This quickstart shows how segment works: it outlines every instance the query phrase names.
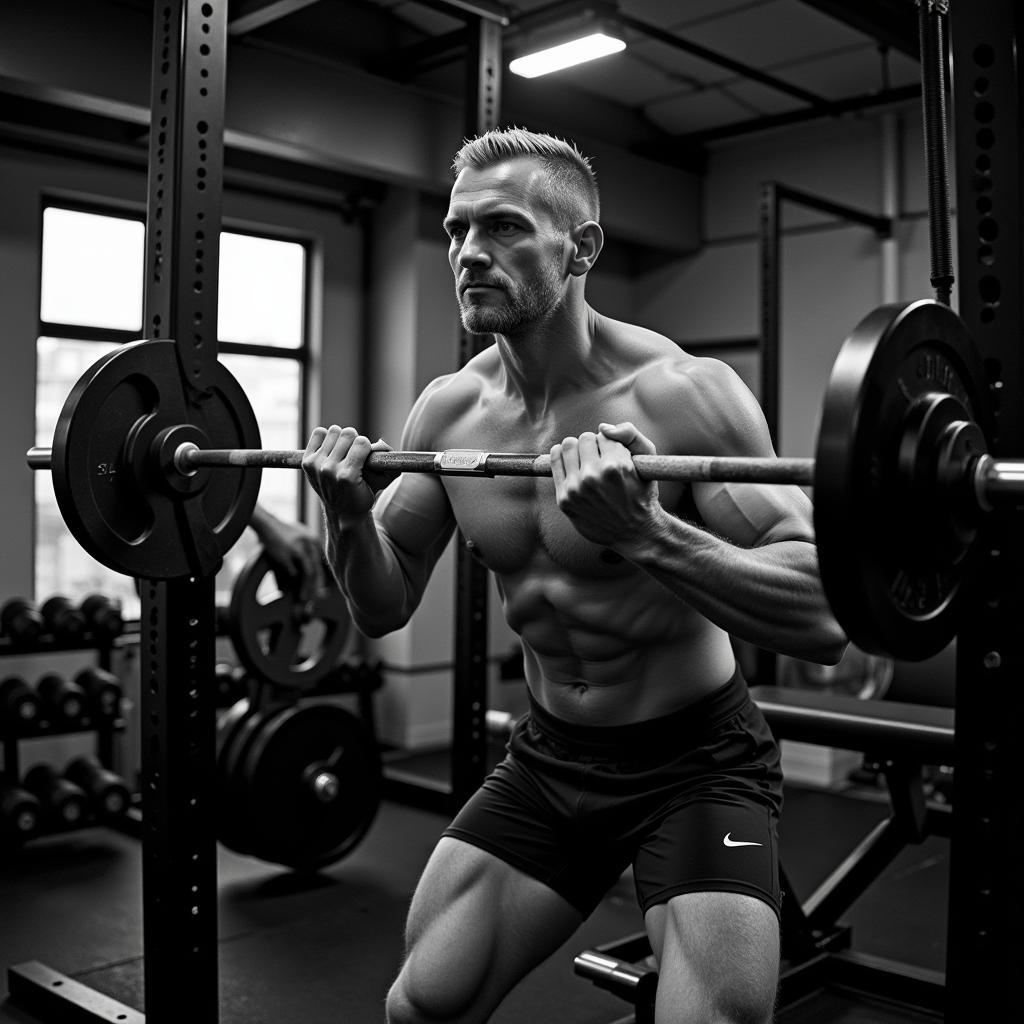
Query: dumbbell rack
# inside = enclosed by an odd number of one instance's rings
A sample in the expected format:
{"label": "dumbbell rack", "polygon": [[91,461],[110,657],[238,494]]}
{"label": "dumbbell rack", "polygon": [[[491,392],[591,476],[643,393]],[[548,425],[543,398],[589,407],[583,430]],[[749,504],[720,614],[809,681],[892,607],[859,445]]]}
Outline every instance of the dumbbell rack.
{"label": "dumbbell rack", "polygon": [[[43,718],[28,724],[20,723],[12,727],[12,723],[0,719],[0,745],[3,757],[2,770],[12,780],[21,779],[19,743],[24,740],[94,732],[96,737],[96,756],[104,767],[113,769],[115,736],[125,730],[125,723],[120,715],[108,718],[87,714],[74,724],[55,723]],[[30,644],[16,643],[5,637],[0,637],[0,658],[12,656],[28,657],[80,650],[97,652],[99,667],[110,671],[115,640],[87,631],[74,641],[64,641],[50,633],[44,633]],[[43,829],[38,836],[70,831],[95,825],[95,819],[89,814],[80,824],[59,829]]]}

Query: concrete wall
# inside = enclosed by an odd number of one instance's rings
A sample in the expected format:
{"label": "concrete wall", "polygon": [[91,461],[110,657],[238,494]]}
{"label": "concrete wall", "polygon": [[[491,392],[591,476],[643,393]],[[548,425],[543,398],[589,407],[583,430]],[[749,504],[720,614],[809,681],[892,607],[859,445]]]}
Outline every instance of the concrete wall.
{"label": "concrete wall", "polygon": [[[705,181],[702,249],[696,254],[672,260],[637,277],[634,286],[637,319],[684,344],[759,336],[759,190],[762,182],[773,181],[872,213],[882,213],[885,146],[881,118],[821,123],[719,148],[712,153]],[[843,341],[865,314],[885,300],[880,242],[872,231],[784,202],[781,256],[780,453],[790,456],[813,455],[820,404],[831,366]],[[898,213],[895,235],[898,270],[894,302],[932,294],[928,280],[928,239],[921,137],[916,108],[895,118],[895,153]],[[738,369],[747,377],[757,364],[749,353],[736,359]]]}

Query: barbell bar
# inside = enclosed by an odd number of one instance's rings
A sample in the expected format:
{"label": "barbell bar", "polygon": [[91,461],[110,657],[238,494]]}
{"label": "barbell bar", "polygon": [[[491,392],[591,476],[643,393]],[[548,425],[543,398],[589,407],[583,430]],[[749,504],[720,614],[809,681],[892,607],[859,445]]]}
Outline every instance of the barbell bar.
{"label": "barbell bar", "polygon": [[[638,476],[645,480],[692,482],[706,481],[793,484],[811,484],[813,480],[813,460],[797,458],[759,458],[659,455],[633,455],[633,462]],[[551,477],[551,455],[530,453],[496,453],[466,449],[449,449],[441,452],[401,451],[371,452],[365,464],[368,470],[387,474],[406,472],[445,475],[516,476]],[[203,468],[233,467],[270,469],[275,468],[300,468],[305,452],[296,450],[238,449],[202,449],[192,442],[185,442],[176,449],[173,458],[174,468],[185,477]],[[28,464],[35,469],[51,469],[51,448],[33,448],[27,454]]]}
{"label": "barbell bar", "polygon": [[[808,458],[721,457],[715,456],[642,454],[631,457],[638,477],[646,481],[723,482],[814,486],[815,460]],[[512,476],[550,477],[552,473],[549,453],[496,453],[471,449],[450,449],[437,452],[405,451],[371,452],[364,464],[368,470],[385,474],[406,472],[456,476],[475,475],[491,477]],[[300,468],[305,451],[260,449],[202,449],[191,442],[182,443],[174,453],[173,466],[184,477],[204,468]],[[979,508],[988,511],[1002,500],[1011,501],[1024,498],[1024,460],[998,460],[981,453],[968,470],[967,488],[975,494]],[[50,470],[52,463],[52,449],[34,446],[27,453],[28,466],[37,470]]]}

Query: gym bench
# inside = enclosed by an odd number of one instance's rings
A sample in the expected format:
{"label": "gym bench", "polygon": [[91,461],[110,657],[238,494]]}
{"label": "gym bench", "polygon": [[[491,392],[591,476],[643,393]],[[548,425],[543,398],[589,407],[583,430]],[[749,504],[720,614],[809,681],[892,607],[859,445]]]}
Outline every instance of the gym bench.
{"label": "gym bench", "polygon": [[[953,709],[858,698],[790,688],[755,686],[749,692],[764,714],[776,738],[859,751],[879,763],[889,791],[890,814],[870,830],[809,898],[798,902],[782,865],[779,870],[784,894],[781,928],[782,960],[778,1001],[780,1010],[826,986],[844,987],[936,1013],[942,1012],[945,974],[850,950],[850,928],[838,920],[908,844],[919,844],[930,835],[950,837],[951,810],[926,803],[921,770],[924,765],[955,766]],[[631,1003],[634,1012],[614,1024],[653,1024],[657,974],[646,933],[642,932],[581,952],[575,959],[574,972]]]}

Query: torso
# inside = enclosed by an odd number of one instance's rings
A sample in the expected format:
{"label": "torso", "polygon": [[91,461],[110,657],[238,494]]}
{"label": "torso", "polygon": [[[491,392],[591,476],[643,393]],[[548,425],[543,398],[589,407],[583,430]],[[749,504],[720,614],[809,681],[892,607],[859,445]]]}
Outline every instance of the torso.
{"label": "torso", "polygon": [[[556,505],[551,478],[462,479],[450,476],[441,478],[457,522],[473,554],[494,572],[506,619],[523,641],[528,686],[539,703],[562,719],[592,724],[616,724],[669,714],[725,683],[735,668],[727,635],[638,568],[581,536]],[[496,349],[486,351],[440,389],[436,397],[444,415],[430,415],[429,449],[468,448],[490,451],[545,452],[562,438],[595,429],[600,422],[632,421],[663,453],[686,450],[686,410],[670,423],[655,422],[642,401],[645,374],[658,373],[661,361],[686,358],[669,342],[641,331],[642,345],[625,338],[630,364],[601,387],[575,393],[548,410],[543,422],[530,421],[521,402],[510,399]],[[692,509],[686,484],[660,483],[659,496],[663,508],[684,515]]]}

